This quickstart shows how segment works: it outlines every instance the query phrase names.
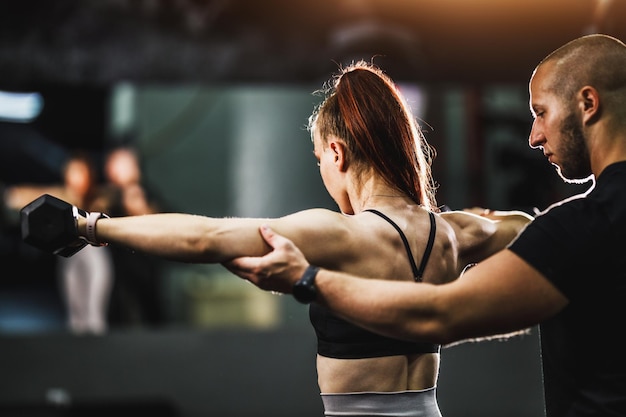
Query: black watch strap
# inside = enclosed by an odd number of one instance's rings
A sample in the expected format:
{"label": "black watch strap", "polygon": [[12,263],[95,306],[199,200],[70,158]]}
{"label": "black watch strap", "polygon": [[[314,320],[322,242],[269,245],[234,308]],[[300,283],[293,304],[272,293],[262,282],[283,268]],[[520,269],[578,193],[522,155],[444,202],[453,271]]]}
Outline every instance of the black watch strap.
{"label": "black watch strap", "polygon": [[304,304],[308,304],[314,301],[317,295],[317,291],[315,285],[315,279],[318,272],[320,268],[313,265],[309,265],[305,271],[302,276],[293,286],[292,293],[295,299],[300,302]]}

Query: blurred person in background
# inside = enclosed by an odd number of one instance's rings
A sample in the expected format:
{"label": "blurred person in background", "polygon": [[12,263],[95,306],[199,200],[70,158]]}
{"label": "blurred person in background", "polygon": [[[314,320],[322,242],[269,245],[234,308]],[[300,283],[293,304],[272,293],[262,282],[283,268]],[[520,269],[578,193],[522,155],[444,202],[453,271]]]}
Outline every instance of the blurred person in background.
{"label": "blurred person in background", "polygon": [[[109,248],[98,249],[88,245],[72,257],[57,257],[56,271],[66,309],[69,329],[76,333],[103,334],[107,329],[108,304],[114,277],[113,259]],[[110,195],[99,188],[95,158],[88,151],[72,151],[62,171],[63,183],[46,185],[34,184],[15,185],[5,188],[5,205],[14,210],[18,210],[30,201],[44,194],[49,194],[90,211],[101,212],[108,212],[112,210],[112,200]]]}
{"label": "blurred person in background", "polygon": [[[157,326],[163,324],[166,320],[161,289],[163,260],[118,246],[110,246],[115,262],[115,272],[116,278],[112,293],[109,312],[109,318],[112,324],[119,326]],[[127,143],[110,148],[104,152],[102,163],[103,187],[113,198],[114,203],[109,214],[113,217],[152,214],[161,211],[162,203],[145,185],[139,150],[134,145]]]}

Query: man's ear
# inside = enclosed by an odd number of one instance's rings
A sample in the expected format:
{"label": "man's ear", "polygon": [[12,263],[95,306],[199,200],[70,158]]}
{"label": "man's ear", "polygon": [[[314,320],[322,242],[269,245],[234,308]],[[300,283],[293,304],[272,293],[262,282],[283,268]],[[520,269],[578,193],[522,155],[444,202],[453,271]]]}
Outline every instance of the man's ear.
{"label": "man's ear", "polygon": [[586,86],[581,89],[579,93],[580,101],[580,106],[582,114],[582,119],[583,125],[594,123],[598,118],[600,114],[600,98],[597,89],[590,86]]}
{"label": "man's ear", "polygon": [[344,142],[334,140],[329,142],[329,146],[334,155],[334,162],[335,166],[340,170],[338,171],[344,172],[347,168],[348,163],[347,159],[346,148]]}

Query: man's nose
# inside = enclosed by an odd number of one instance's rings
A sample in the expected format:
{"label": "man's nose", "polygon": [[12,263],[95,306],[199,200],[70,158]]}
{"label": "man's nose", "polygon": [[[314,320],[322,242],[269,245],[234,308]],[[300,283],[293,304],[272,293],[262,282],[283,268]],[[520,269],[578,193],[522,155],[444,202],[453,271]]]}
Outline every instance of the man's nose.
{"label": "man's nose", "polygon": [[529,135],[529,146],[532,148],[536,148],[540,146],[544,143],[545,143],[545,136],[533,123],[533,126]]}

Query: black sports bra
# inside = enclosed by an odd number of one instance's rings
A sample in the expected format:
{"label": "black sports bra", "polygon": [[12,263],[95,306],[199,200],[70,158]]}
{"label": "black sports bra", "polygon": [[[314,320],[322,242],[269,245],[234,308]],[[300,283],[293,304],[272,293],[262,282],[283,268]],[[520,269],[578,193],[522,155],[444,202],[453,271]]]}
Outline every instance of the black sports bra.
{"label": "black sports bra", "polygon": [[[314,303],[309,306],[309,316],[317,336],[317,353],[321,356],[344,359],[366,358],[423,353],[438,353],[440,348],[438,344],[410,342],[386,337],[366,330],[350,323],[332,314],[328,309]],[[407,238],[398,225],[385,215],[377,210],[365,210],[378,215],[387,221],[398,231],[406,249],[416,281],[421,281],[423,273],[433,246],[436,229],[434,213],[429,212],[431,226],[428,242],[419,269],[415,263]]]}
{"label": "black sports bra", "polygon": [[415,281],[421,281],[425,267],[427,263],[434,244],[436,229],[435,217],[433,213],[429,211],[430,225],[430,229],[429,238],[419,269],[416,265],[406,236],[396,223],[380,211],[373,209],[367,209],[365,211],[374,213],[384,219],[394,227],[399,234],[402,240],[408,255],[409,260],[413,271]]}

